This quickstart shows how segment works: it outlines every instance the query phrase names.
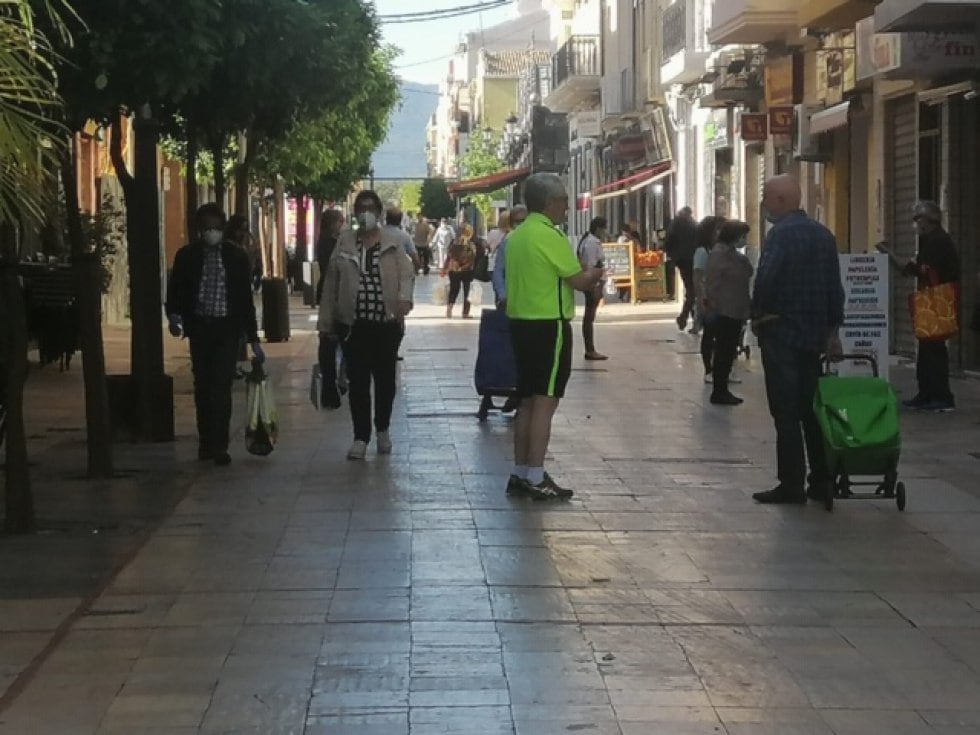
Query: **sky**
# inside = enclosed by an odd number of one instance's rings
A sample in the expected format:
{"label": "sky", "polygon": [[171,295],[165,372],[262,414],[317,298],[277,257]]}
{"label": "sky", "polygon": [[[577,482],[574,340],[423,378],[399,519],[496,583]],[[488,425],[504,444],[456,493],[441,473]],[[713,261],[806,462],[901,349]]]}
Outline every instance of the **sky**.
{"label": "sky", "polygon": [[[453,50],[464,32],[491,26],[513,17],[516,12],[512,4],[499,8],[443,20],[398,24],[382,24],[384,41],[401,49],[401,55],[395,62],[396,71],[404,80],[428,84],[436,84],[445,76]],[[455,8],[464,5],[476,4],[477,0],[375,0],[378,15],[407,13]]]}

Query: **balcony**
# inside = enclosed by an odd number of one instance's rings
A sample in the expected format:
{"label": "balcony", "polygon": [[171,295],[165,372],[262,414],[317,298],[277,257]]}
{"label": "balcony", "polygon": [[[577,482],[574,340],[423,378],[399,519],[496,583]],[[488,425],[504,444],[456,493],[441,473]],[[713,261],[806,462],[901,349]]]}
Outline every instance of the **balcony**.
{"label": "balcony", "polygon": [[834,31],[852,28],[858,21],[873,14],[875,6],[880,0],[805,0],[800,7],[798,20],[801,27]]}
{"label": "balcony", "polygon": [[875,32],[957,31],[962,32],[971,26],[975,29],[980,25],[980,3],[975,0],[886,0],[875,9]]}
{"label": "balcony", "polygon": [[799,0],[715,0],[713,8],[713,22],[708,34],[709,41],[715,45],[744,44],[748,45],[788,41],[799,36],[798,14],[799,10]]}
{"label": "balcony", "polygon": [[692,83],[704,76],[706,64],[711,53],[706,36],[705,0],[678,0],[665,9],[663,16],[663,53],[660,78],[663,85]]}
{"label": "balcony", "polygon": [[558,51],[552,58],[552,88],[545,101],[546,106],[557,112],[570,112],[579,106],[598,97],[600,86],[600,49],[598,36],[572,36]]}

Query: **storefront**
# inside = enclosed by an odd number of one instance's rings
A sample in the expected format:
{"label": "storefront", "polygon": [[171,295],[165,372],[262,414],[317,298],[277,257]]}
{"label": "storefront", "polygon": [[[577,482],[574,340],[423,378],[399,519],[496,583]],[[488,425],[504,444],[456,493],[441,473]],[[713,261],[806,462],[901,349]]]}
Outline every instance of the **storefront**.
{"label": "storefront", "polygon": [[[980,45],[976,33],[937,33],[933,32],[873,33],[873,19],[858,24],[859,63],[870,65],[876,75],[876,88],[883,97],[884,158],[883,235],[900,258],[913,258],[918,247],[911,220],[911,209],[919,198],[937,201],[944,215],[944,224],[960,251],[963,279],[961,324],[965,322],[977,294],[975,275],[980,267],[976,245],[980,233],[976,213],[980,207],[980,186],[976,174],[979,165],[976,138],[980,125],[976,83],[971,80]],[[895,273],[892,286],[892,350],[899,354],[914,356],[917,347],[906,303],[915,283]],[[980,368],[980,357],[975,334],[963,328],[960,339],[951,343],[951,358],[954,366]]]}

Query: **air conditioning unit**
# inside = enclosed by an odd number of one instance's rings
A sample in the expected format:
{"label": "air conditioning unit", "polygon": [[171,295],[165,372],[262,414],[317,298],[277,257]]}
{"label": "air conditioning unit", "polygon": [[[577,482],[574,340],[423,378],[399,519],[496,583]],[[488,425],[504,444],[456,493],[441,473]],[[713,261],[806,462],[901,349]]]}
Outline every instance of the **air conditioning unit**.
{"label": "air conditioning unit", "polygon": [[794,109],[793,136],[793,156],[796,161],[825,162],[831,158],[826,145],[820,135],[811,135],[810,128],[810,118],[813,113],[823,108],[818,105],[796,104]]}

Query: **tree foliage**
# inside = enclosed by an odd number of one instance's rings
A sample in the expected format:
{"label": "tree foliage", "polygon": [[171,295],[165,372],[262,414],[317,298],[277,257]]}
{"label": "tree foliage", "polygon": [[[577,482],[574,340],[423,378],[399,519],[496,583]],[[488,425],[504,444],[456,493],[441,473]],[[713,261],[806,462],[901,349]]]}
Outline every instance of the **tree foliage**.
{"label": "tree foliage", "polygon": [[421,204],[421,181],[410,181],[402,184],[399,190],[399,200],[403,211],[416,213],[420,210]]}
{"label": "tree foliage", "polygon": [[66,28],[54,5],[47,1],[31,3],[26,0],[4,0],[0,5],[0,219],[42,221],[51,194],[50,173],[57,169],[60,153],[65,147],[65,132],[58,124],[62,103],[58,94],[55,70],[55,52],[51,39],[68,39]]}
{"label": "tree foliage", "polygon": [[321,200],[341,200],[349,193],[354,183],[369,174],[371,156],[386,136],[392,113],[400,100],[399,86],[392,69],[394,50],[387,48],[374,51],[365,67],[357,74],[357,89],[345,99],[324,108],[310,118],[302,118],[280,139],[267,142],[259,154],[256,174],[266,180],[275,175],[283,177],[289,192],[297,196],[304,195]]}
{"label": "tree foliage", "polygon": [[439,219],[443,217],[454,217],[456,213],[456,205],[448,193],[447,182],[442,178],[426,178],[422,183],[420,193],[420,207],[425,217],[429,219]]}
{"label": "tree foliage", "polygon": [[[486,136],[480,128],[476,128],[470,136],[468,148],[460,163],[465,178],[476,178],[500,172],[505,167],[497,156],[496,151],[499,142],[499,133],[496,137],[490,131],[486,131]],[[506,192],[501,191],[484,194],[470,194],[465,197],[478,209],[485,224],[489,223],[493,201],[506,198]]]}

